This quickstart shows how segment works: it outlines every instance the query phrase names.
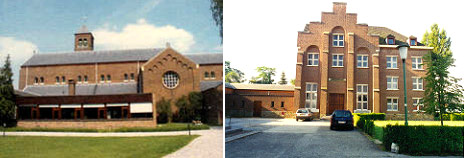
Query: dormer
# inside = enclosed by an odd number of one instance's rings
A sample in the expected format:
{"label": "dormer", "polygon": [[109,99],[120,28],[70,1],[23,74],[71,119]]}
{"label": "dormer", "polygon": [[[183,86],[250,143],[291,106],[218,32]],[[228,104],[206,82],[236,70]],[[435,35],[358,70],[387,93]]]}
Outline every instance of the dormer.
{"label": "dormer", "polygon": [[394,36],[391,34],[389,34],[386,38],[386,44],[391,45],[395,45],[396,41],[395,43],[395,36]]}
{"label": "dormer", "polygon": [[90,33],[85,25],[82,25],[81,27],[75,35],[75,45],[74,50],[77,51],[92,51],[94,46],[93,44],[94,38],[91,32]]}
{"label": "dormer", "polygon": [[407,42],[408,42],[410,46],[417,46],[418,42],[417,44],[417,37],[413,36],[410,36]]}

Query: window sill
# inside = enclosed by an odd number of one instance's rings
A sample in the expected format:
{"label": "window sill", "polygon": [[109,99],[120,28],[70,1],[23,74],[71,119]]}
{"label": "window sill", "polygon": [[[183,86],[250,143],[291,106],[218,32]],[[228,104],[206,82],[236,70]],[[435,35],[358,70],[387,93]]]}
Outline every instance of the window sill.
{"label": "window sill", "polygon": [[356,68],[365,69],[369,69],[369,67],[358,67]]}
{"label": "window sill", "polygon": [[422,89],[412,89],[412,91],[425,91]]}
{"label": "window sill", "polygon": [[318,67],[320,65],[305,65],[308,67]]}
{"label": "window sill", "polygon": [[345,66],[331,66],[334,68],[343,68]]}
{"label": "window sill", "polygon": [[411,70],[418,71],[424,71],[426,69],[413,69]]}
{"label": "window sill", "polygon": [[398,112],[398,110],[388,110],[386,111],[393,112]]}
{"label": "window sill", "polygon": [[400,89],[385,89],[389,91],[395,91]]}
{"label": "window sill", "polygon": [[400,68],[385,68],[388,70],[398,70]]}
{"label": "window sill", "polygon": [[335,46],[333,45],[332,47],[340,48],[344,48],[344,46]]}

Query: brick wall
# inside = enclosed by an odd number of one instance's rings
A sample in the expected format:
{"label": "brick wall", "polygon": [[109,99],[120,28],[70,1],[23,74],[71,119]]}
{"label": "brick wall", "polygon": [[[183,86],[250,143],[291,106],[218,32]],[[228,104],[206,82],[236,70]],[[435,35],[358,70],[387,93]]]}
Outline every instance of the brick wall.
{"label": "brick wall", "polygon": [[156,127],[156,121],[153,119],[129,119],[125,120],[20,120],[17,125],[18,127],[29,128],[77,128],[98,129],[111,129],[127,127]]}

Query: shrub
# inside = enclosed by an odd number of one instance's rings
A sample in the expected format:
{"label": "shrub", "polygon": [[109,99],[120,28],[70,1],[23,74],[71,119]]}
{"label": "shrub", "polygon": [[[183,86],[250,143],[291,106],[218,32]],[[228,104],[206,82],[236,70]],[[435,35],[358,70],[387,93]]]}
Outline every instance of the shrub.
{"label": "shrub", "polygon": [[366,120],[385,120],[385,113],[354,113],[354,125],[358,126],[357,127],[357,128],[364,129]]}
{"label": "shrub", "polygon": [[[449,114],[443,114],[443,120],[447,121],[451,120],[449,121],[464,121],[464,113],[453,113]],[[434,119],[435,120],[440,120],[440,119],[439,115],[436,115]]]}
{"label": "shrub", "polygon": [[392,143],[397,143],[399,146],[399,152],[414,155],[463,155],[464,135],[464,127],[452,127],[444,126],[446,127],[434,126],[419,126],[387,125],[384,129],[383,139],[383,143],[386,149],[389,151]]}

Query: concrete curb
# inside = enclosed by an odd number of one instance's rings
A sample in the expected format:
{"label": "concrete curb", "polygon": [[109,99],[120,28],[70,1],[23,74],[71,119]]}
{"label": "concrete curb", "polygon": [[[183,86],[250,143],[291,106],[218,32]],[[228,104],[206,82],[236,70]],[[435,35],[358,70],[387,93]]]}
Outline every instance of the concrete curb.
{"label": "concrete curb", "polygon": [[231,137],[225,138],[225,143],[226,143],[242,138],[255,134],[262,132],[260,131],[252,131],[247,133],[236,135]]}

